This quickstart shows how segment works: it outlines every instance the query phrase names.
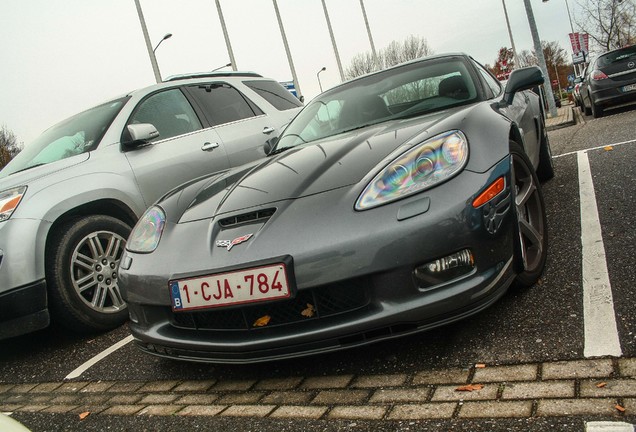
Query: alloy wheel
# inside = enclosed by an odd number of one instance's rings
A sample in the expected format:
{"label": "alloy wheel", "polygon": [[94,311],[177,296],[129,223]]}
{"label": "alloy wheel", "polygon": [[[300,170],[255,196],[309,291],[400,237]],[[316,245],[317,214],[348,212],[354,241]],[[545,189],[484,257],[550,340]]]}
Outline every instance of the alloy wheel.
{"label": "alloy wheel", "polygon": [[121,257],[124,251],[126,240],[118,234],[107,231],[99,231],[91,233],[83,238],[74,249],[71,260],[71,278],[74,290],[85,304],[95,311],[102,313],[116,313],[127,307],[119,289],[117,273]]}

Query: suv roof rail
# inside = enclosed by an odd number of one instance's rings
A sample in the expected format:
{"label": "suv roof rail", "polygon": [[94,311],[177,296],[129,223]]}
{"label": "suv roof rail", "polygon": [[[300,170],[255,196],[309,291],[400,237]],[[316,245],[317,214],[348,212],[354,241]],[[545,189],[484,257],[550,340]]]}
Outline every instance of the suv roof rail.
{"label": "suv roof rail", "polygon": [[195,78],[222,77],[230,77],[234,76],[241,77],[262,77],[262,75],[252,72],[222,71],[224,72],[202,72],[185,74],[175,75],[166,78],[164,82],[176,81],[179,80]]}

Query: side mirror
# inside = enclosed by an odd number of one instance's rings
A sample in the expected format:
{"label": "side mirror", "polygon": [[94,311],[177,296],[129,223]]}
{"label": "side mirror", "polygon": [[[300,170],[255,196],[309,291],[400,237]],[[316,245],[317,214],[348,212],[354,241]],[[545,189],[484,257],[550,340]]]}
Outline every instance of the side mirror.
{"label": "side mirror", "polygon": [[511,74],[505,88],[504,97],[504,101],[508,104],[512,104],[515,93],[543,84],[545,81],[542,71],[535,66],[514,70]]}
{"label": "side mirror", "polygon": [[264,145],[264,151],[266,155],[269,155],[278,142],[279,141],[279,137],[272,137],[272,138],[266,141]]}
{"label": "side mirror", "polygon": [[159,132],[153,124],[147,123],[140,123],[138,124],[131,124],[127,126],[127,131],[129,136],[129,140],[125,144],[128,146],[132,146],[146,144],[152,140],[160,136]]}

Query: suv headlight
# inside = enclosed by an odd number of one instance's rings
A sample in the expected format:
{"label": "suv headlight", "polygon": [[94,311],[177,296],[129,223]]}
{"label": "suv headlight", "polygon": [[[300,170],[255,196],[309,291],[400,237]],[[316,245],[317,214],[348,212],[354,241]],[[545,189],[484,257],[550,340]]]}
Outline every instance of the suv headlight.
{"label": "suv headlight", "polygon": [[21,201],[27,189],[26,185],[20,187],[14,188],[0,192],[0,222],[8,220],[11,216]]}
{"label": "suv headlight", "polygon": [[165,213],[159,206],[153,206],[147,210],[137,223],[133,229],[126,245],[126,249],[132,252],[139,253],[149,253],[154,251],[158,246],[165,224]]}
{"label": "suv headlight", "polygon": [[432,187],[451,178],[463,169],[468,159],[468,145],[466,137],[461,131],[453,130],[436,136],[410,149],[391,162],[388,166],[381,170],[367,186],[358,199],[355,205],[355,210],[365,210],[406,197]]}

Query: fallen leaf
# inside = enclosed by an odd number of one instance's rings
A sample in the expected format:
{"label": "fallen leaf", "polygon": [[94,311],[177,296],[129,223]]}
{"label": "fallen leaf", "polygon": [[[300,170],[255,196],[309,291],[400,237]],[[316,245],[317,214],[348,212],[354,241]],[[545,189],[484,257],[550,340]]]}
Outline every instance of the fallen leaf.
{"label": "fallen leaf", "polygon": [[486,368],[486,364],[480,363],[476,364],[475,363],[475,368]]}
{"label": "fallen leaf", "polygon": [[455,389],[457,391],[461,391],[470,392],[483,389],[484,385],[480,384],[469,384],[467,385],[461,386]]}
{"label": "fallen leaf", "polygon": [[605,146],[604,149],[606,151],[612,151],[613,149],[613,147],[611,146]]}
{"label": "fallen leaf", "polygon": [[253,327],[262,327],[268,325],[271,319],[271,316],[267,315],[266,315],[262,317],[261,317],[254,322]]}
{"label": "fallen leaf", "polygon": [[616,406],[615,404],[615,409],[619,411],[620,412],[624,412],[627,410],[624,407],[618,404]]}
{"label": "fallen leaf", "polygon": [[90,412],[88,411],[84,412],[83,411],[80,415],[79,413],[79,419],[82,420],[83,420],[90,415]]}
{"label": "fallen leaf", "polygon": [[600,382],[596,384],[597,389],[598,388],[602,388],[606,387],[607,383],[605,382]]}
{"label": "fallen leaf", "polygon": [[309,318],[314,316],[315,314],[315,309],[313,305],[308,303],[307,304],[307,308],[302,311],[301,314],[302,316],[307,317]]}

